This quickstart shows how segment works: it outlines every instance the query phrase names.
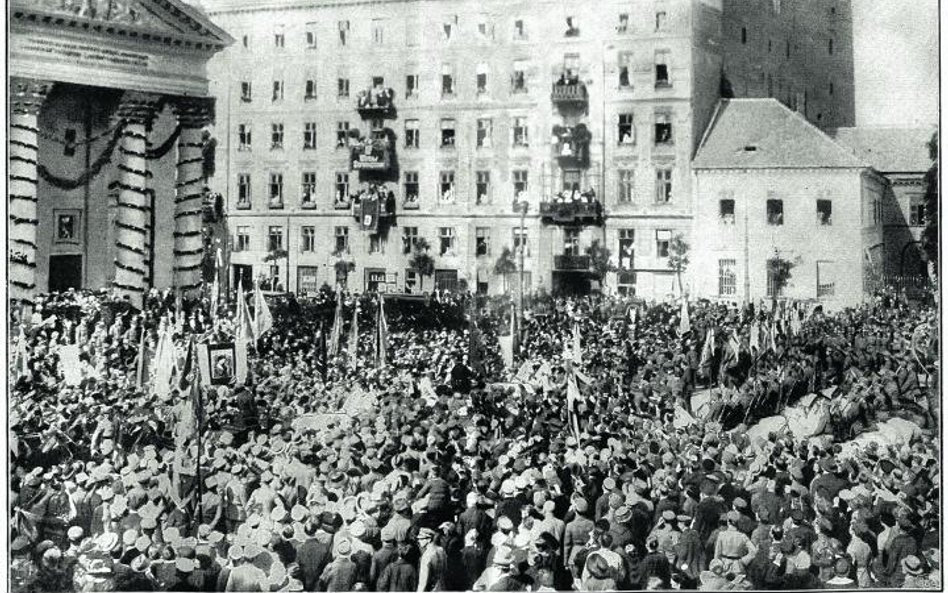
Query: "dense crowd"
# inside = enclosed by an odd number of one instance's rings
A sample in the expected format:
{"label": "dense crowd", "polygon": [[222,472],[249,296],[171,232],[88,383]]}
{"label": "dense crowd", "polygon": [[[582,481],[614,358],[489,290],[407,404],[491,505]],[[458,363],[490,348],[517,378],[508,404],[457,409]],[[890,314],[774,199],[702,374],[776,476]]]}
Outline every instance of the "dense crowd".
{"label": "dense crowd", "polygon": [[[682,306],[598,297],[529,300],[518,333],[518,357],[512,370],[499,355],[498,342],[511,326],[509,301],[445,295],[385,305],[389,326],[387,364],[380,366],[372,355],[376,297],[344,294],[340,349],[321,367],[323,345],[333,323],[337,297],[328,292],[307,301],[273,299],[274,326],[253,346],[248,384],[203,388],[197,415],[189,377],[181,377],[168,395],[150,389],[148,354],[157,347],[159,328],[172,327],[183,367],[190,335],[215,343],[234,339],[233,307],[177,303],[171,294],[152,292],[142,314],[102,293],[67,293],[40,298],[31,317],[14,325],[11,412],[12,591],[336,591],[736,589],[939,588],[940,449],[937,437],[937,344],[918,336],[937,327],[937,312],[888,294],[855,308],[829,314],[811,306],[737,306],[703,301],[690,303],[684,324]],[[749,429],[814,392],[830,393],[831,420],[820,434],[802,439],[785,430],[749,439]],[[57,352],[65,344],[79,344],[82,381],[68,386]],[[918,430],[888,441],[864,438],[892,417],[910,420]],[[357,301],[361,312],[359,353],[350,353],[349,327]],[[699,413],[692,401],[710,387],[707,407]],[[686,410],[694,420],[682,425],[677,410]]]}

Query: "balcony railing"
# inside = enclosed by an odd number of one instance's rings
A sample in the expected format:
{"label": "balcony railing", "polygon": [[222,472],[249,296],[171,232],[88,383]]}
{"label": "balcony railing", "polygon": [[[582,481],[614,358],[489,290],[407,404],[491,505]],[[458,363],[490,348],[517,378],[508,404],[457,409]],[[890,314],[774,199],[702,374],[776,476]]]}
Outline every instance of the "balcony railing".
{"label": "balcony railing", "polygon": [[558,255],[554,257],[554,269],[558,271],[586,271],[590,269],[590,257],[586,255]]}
{"label": "balcony railing", "polygon": [[588,100],[587,90],[584,83],[579,80],[577,76],[569,77],[564,75],[556,82],[552,86],[551,100],[554,104],[561,105],[580,105],[585,106]]}
{"label": "balcony railing", "polygon": [[552,130],[552,142],[554,149],[554,156],[563,164],[587,167],[589,163],[589,150],[591,135],[584,124],[579,124],[575,126],[554,126]]}
{"label": "balcony railing", "polygon": [[390,117],[394,115],[395,111],[395,107],[393,102],[394,96],[394,91],[390,88],[375,87],[371,89],[362,91],[357,95],[357,110],[363,118],[370,118],[374,119]]}
{"label": "balcony railing", "polygon": [[390,168],[391,160],[391,145],[385,137],[380,139],[359,139],[351,149],[350,156],[351,168],[354,170],[364,170],[385,171]]}
{"label": "balcony railing", "polygon": [[557,196],[556,200],[541,203],[539,208],[541,219],[544,223],[571,225],[575,224],[584,225],[602,225],[602,206],[591,191],[585,193],[585,198],[574,200],[562,196]]}

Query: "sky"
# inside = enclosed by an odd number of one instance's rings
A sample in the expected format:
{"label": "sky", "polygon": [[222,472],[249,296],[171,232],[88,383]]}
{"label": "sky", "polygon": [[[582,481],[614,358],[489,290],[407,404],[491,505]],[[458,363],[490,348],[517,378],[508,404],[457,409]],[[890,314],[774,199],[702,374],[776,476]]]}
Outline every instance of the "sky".
{"label": "sky", "polygon": [[856,98],[856,123],[860,126],[905,126],[937,124],[938,112],[938,31],[939,13],[937,0],[852,0],[854,28],[854,55]]}

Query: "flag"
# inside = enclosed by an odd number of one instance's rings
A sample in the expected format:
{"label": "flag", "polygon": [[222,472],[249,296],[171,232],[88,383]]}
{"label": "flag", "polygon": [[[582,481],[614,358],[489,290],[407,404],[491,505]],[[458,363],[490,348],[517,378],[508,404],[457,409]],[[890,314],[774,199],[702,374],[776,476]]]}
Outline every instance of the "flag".
{"label": "flag", "polygon": [[268,331],[273,328],[273,319],[265,298],[260,288],[259,284],[256,283],[254,297],[254,337],[258,340]]}
{"label": "flag", "polygon": [[248,362],[248,345],[254,340],[253,325],[242,287],[242,281],[238,280],[237,307],[235,322],[235,377],[237,385],[242,385],[246,383],[249,371]]}
{"label": "flag", "polygon": [[344,322],[343,313],[343,301],[341,293],[337,292],[336,297],[336,305],[335,312],[331,334],[328,345],[328,354],[334,356],[338,354]]}
{"label": "flag", "polygon": [[65,384],[69,386],[78,386],[82,379],[80,368],[79,353],[79,348],[77,344],[60,346],[58,350],[59,359]]}
{"label": "flag", "polygon": [[776,325],[776,320],[773,320],[771,329],[770,334],[770,347],[773,352],[776,353],[776,338],[778,334],[777,323]]}
{"label": "flag", "polygon": [[185,320],[183,300],[182,293],[179,289],[175,289],[175,303],[174,326],[174,333],[180,334],[183,333]]}
{"label": "flag", "polygon": [[347,352],[349,357],[350,363],[353,368],[356,366],[358,355],[358,324],[359,304],[357,300],[354,309],[347,348]]}
{"label": "flag", "polygon": [[637,331],[637,310],[634,306],[630,307],[628,312],[629,318],[629,322],[631,330],[631,337],[634,341]]}
{"label": "flag", "polygon": [[727,356],[728,364],[726,368],[730,368],[737,365],[740,354],[740,342],[736,330],[733,329],[728,341],[728,354]]}
{"label": "flag", "polygon": [[749,343],[752,353],[755,348],[759,354],[760,350],[760,328],[759,323],[755,320],[752,324],[750,330]]}
{"label": "flag", "polygon": [[368,196],[360,200],[359,211],[359,218],[362,230],[370,232],[372,234],[378,232],[380,208],[379,199],[375,196]]}
{"label": "flag", "polygon": [[146,332],[143,321],[142,323],[138,357],[137,360],[135,382],[136,387],[143,388],[145,383],[145,374],[147,370],[146,355],[146,341],[145,343]]}
{"label": "flag", "polygon": [[687,301],[683,297],[681,307],[679,328],[678,331],[679,335],[683,335],[691,331],[691,328],[689,312]]}
{"label": "flag", "polygon": [[14,365],[15,371],[15,382],[25,377],[29,380],[32,380],[32,375],[29,368],[29,358],[27,348],[27,340],[23,326],[21,325],[19,330],[19,334],[17,340]]}
{"label": "flag", "polygon": [[325,328],[323,322],[320,322],[317,338],[316,368],[320,375],[321,380],[325,383],[327,379],[328,366],[327,365],[327,342]]}
{"label": "flag", "polygon": [[572,329],[572,361],[574,365],[579,366],[582,364],[581,336],[578,323],[574,321]]}
{"label": "flag", "polygon": [[171,328],[165,327],[159,331],[159,337],[154,359],[154,364],[153,383],[152,388],[154,393],[164,400],[168,398],[170,394],[171,381],[175,365],[175,354],[171,331]]}
{"label": "flag", "polygon": [[583,399],[578,387],[576,376],[574,373],[570,373],[567,382],[567,417],[569,425],[574,437],[579,441],[580,434],[576,404]]}
{"label": "flag", "polygon": [[513,354],[513,335],[502,336],[498,336],[498,340],[501,352],[502,358],[507,369],[512,369],[514,365]]}
{"label": "flag", "polygon": [[378,369],[387,365],[388,335],[388,331],[384,311],[384,298],[380,293],[379,298],[377,326],[375,333],[375,340],[374,349],[376,357],[376,365]]}
{"label": "flag", "polygon": [[699,366],[705,375],[709,374],[711,362],[713,357],[715,339],[713,327],[707,331],[705,342],[703,346]]}

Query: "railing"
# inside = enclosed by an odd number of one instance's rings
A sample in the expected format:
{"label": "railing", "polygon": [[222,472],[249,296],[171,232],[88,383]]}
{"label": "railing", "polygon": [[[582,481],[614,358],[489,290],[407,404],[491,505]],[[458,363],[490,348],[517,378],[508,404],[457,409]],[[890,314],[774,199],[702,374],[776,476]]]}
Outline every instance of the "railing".
{"label": "railing", "polygon": [[590,269],[590,257],[586,255],[558,255],[554,257],[554,269],[558,271],[585,271]]}
{"label": "railing", "polygon": [[602,223],[602,204],[597,201],[567,201],[558,202],[542,202],[539,209],[542,222],[557,224],[591,224],[598,225]]}
{"label": "railing", "polygon": [[552,85],[551,99],[553,103],[561,104],[569,104],[586,103],[588,99],[587,91],[585,85],[577,79],[562,79]]}
{"label": "railing", "polygon": [[394,90],[387,88],[374,88],[367,91],[361,91],[357,97],[357,110],[363,117],[370,118],[380,118],[389,116],[394,114],[395,108],[393,101],[394,95]]}

